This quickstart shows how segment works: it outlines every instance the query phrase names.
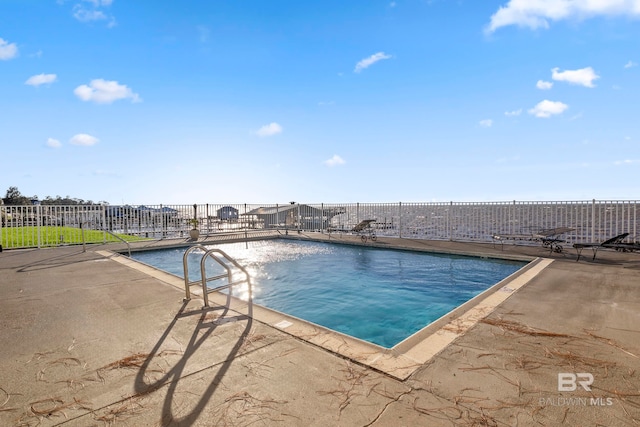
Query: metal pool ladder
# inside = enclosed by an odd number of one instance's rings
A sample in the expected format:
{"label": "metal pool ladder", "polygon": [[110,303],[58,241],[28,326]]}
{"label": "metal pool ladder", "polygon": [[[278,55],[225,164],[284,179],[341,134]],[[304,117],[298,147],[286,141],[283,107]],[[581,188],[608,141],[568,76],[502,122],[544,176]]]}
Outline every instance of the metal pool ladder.
{"label": "metal pool ladder", "polygon": [[[246,283],[248,287],[248,296],[250,304],[252,300],[252,287],[249,272],[235,260],[223,251],[219,249],[207,249],[204,245],[197,244],[186,250],[183,256],[183,263],[185,286],[185,300],[191,300],[190,286],[202,285],[204,303],[205,307],[209,307],[208,294],[212,292],[228,289],[227,305],[229,305],[233,286],[240,285]],[[200,280],[193,281],[189,281],[188,266],[187,260],[189,253],[197,249],[205,251],[200,261],[200,268],[201,276]],[[211,258],[225,269],[226,273],[210,277],[207,277],[206,270],[206,262],[207,258]],[[211,288],[207,286],[207,283],[227,278],[226,284]],[[237,268],[240,272],[244,274],[244,279],[233,281],[233,267]]]}

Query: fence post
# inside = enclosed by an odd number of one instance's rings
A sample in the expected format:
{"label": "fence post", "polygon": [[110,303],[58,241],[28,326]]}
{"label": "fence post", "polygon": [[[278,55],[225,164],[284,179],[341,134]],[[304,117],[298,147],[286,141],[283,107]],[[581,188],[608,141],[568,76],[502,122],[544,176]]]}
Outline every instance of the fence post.
{"label": "fence post", "polygon": [[210,224],[210,218],[209,203],[207,203],[206,206],[206,213],[207,229],[207,233],[205,234],[209,235],[211,231]]}
{"label": "fence post", "polygon": [[[160,204],[160,208],[159,211],[160,213],[161,239],[165,239],[163,238],[166,237],[166,223],[165,225],[166,219],[165,214],[163,208],[163,204]],[[156,238],[155,231],[155,226],[154,228],[154,233],[153,237]]]}
{"label": "fence post", "polygon": [[38,201],[38,203],[36,206],[36,215],[37,235],[37,246],[39,250],[41,247],[41,206]]}
{"label": "fence post", "polygon": [[592,209],[591,228],[591,242],[595,242],[595,209],[596,203],[595,199],[592,199]]}
{"label": "fence post", "polygon": [[399,223],[398,234],[399,238],[402,238],[402,202],[399,202],[398,214],[399,216]]}
{"label": "fence post", "polygon": [[83,252],[86,252],[86,244],[84,226],[84,222],[81,218],[80,221],[81,237],[83,249]]}
{"label": "fence post", "polygon": [[107,226],[106,221],[106,207],[105,205],[101,205],[100,213],[101,217],[101,221],[103,234],[103,244],[106,244],[106,234],[107,236],[106,230]]}
{"label": "fence post", "polygon": [[[511,214],[512,210],[510,205],[509,216],[509,229],[508,233],[510,234],[514,234],[515,232],[513,228],[513,224],[514,222],[513,218]],[[517,211],[516,204],[516,200],[514,200],[513,203],[513,213],[515,216]],[[521,223],[520,218],[518,218],[518,223]]]}
{"label": "fence post", "polygon": [[447,218],[448,216],[448,237],[449,241],[452,241],[452,213],[453,203],[451,200],[450,203]]}

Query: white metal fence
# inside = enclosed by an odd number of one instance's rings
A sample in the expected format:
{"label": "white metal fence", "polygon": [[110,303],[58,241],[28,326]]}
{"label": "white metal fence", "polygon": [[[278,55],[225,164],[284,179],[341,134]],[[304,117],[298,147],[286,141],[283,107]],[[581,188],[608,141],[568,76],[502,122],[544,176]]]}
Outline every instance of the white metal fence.
{"label": "white metal fence", "polygon": [[441,240],[472,241],[491,241],[493,235],[531,234],[542,229],[569,227],[575,230],[563,236],[569,243],[592,241],[598,242],[625,232],[629,233],[629,241],[639,241],[638,201],[580,201],[462,203],[458,202],[436,203],[417,203],[279,204],[267,205],[245,204],[143,205],[134,206],[94,205],[60,206],[51,205],[23,206],[1,205],[0,244],[5,248],[43,247],[79,243],[81,233],[88,242],[106,242],[112,240],[111,233],[131,238],[155,239],[176,238],[188,238],[190,229],[196,227],[204,237],[220,233],[245,230],[288,229],[327,232],[348,232],[363,219],[374,219],[372,226],[378,236]]}

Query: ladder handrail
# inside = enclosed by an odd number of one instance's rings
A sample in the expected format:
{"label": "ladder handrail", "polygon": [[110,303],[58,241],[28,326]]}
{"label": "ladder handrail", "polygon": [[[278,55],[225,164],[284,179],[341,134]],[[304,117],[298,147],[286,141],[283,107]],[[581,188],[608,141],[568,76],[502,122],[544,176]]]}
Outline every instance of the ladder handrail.
{"label": "ladder handrail", "polygon": [[[207,288],[206,264],[205,263],[208,257],[212,258],[227,271],[226,275],[228,283],[226,286],[217,288],[220,289],[226,287],[230,288],[228,296],[231,297],[232,290],[231,288],[234,284],[238,284],[246,281],[248,286],[249,296],[248,296],[250,304],[252,300],[252,286],[250,280],[250,276],[246,269],[235,260],[222,250],[215,248],[206,251],[204,255],[202,256],[200,264],[201,270],[201,281],[203,289],[203,298],[205,303],[205,307],[209,307],[208,298],[208,293],[210,292]],[[223,262],[216,254],[218,254],[245,274],[246,279],[242,281],[234,283],[232,280],[232,271],[227,262]],[[224,277],[224,275],[219,277],[220,278]]]}
{"label": "ladder handrail", "polygon": [[183,266],[185,285],[185,293],[186,295],[185,300],[191,300],[190,290],[190,286],[197,285],[195,284],[200,284],[200,280],[195,281],[191,282],[189,281],[188,266],[187,258],[189,253],[193,252],[194,250],[199,249],[206,253],[208,250],[208,248],[201,244],[197,244],[192,246],[186,250],[183,256]]}
{"label": "ladder handrail", "polygon": [[[105,229],[103,231],[123,242],[127,245],[128,250],[129,258],[131,258],[131,247],[128,241],[127,241],[121,237],[114,233],[110,231]],[[81,223],[81,227],[83,240],[83,246],[84,244],[84,232],[83,223]]]}

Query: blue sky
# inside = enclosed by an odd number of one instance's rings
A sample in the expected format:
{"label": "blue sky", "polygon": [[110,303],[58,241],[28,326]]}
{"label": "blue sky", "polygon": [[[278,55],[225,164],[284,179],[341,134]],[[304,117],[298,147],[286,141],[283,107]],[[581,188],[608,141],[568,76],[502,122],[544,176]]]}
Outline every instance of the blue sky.
{"label": "blue sky", "polygon": [[349,202],[640,199],[640,0],[538,0],[256,1],[1,0],[0,5],[0,192],[16,185],[25,196],[69,196],[115,204]]}

